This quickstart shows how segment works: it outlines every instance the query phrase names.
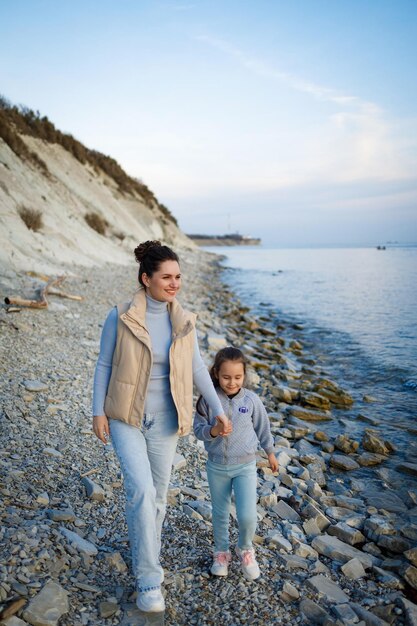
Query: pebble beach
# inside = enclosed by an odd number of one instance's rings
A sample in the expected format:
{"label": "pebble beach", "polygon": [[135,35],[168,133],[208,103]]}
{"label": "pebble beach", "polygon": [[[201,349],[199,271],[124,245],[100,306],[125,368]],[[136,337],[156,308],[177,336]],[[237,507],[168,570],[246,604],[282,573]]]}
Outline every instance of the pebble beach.
{"label": "pebble beach", "polygon": [[[256,317],[222,281],[222,271],[214,254],[189,250],[180,255],[184,282],[179,301],[198,314],[198,332],[203,356],[208,366],[216,350],[230,343],[241,348],[250,360],[249,384],[262,398],[270,417],[280,471],[272,475],[263,452],[258,455],[258,522],[256,549],[262,576],[252,583],[242,577],[236,557],[226,579],[214,579],[209,573],[212,550],[211,508],[205,469],[206,454],[193,434],[181,439],[174,465],[163,534],[162,562],[165,572],[164,592],[167,606],[165,614],[146,615],[137,610],[124,513],[123,481],[112,445],[103,446],[93,435],[91,415],[92,380],[98,352],[101,326],[109,309],[117,302],[130,299],[136,285],[137,266],[106,265],[99,268],[69,267],[64,291],[84,297],[81,302],[50,296],[48,309],[8,312],[4,304],[0,310],[1,371],[0,378],[1,414],[0,624],[10,626],[128,626],[153,624],[238,626],[242,625],[309,624],[376,626],[417,624],[417,464],[395,461],[396,445],[371,423],[365,423],[361,438],[345,436],[343,422],[354,402],[343,381],[332,379],[304,340],[304,325],[290,324],[271,311]],[[41,279],[3,270],[0,280],[2,298],[12,295],[32,296]],[[232,545],[236,537],[236,524],[231,521]]]}

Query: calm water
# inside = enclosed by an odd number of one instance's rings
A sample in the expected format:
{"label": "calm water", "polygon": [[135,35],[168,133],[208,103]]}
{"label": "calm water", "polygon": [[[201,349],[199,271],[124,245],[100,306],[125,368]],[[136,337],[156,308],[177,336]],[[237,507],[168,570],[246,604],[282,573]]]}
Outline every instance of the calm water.
{"label": "calm water", "polygon": [[305,325],[304,340],[311,342],[309,348],[318,354],[326,369],[357,398],[356,411],[362,409],[361,401],[363,394],[377,395],[379,403],[364,406],[367,413],[383,421],[388,428],[407,428],[417,417],[417,388],[412,385],[417,382],[417,246],[407,247],[388,247],[385,251],[374,248],[271,249],[259,247],[207,248],[226,256],[224,277],[245,304],[250,304],[256,313],[266,308],[274,310],[283,320],[296,321]]}

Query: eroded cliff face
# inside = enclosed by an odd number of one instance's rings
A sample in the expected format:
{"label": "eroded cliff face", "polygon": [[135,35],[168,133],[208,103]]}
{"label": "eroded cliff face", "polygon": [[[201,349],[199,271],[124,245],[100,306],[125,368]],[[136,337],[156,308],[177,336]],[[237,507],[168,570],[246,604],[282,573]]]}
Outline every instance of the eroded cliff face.
{"label": "eroded cliff face", "polygon": [[[132,262],[132,250],[141,241],[149,239],[159,239],[173,247],[194,248],[194,244],[186,237],[164,211],[155,198],[145,198],[135,191],[131,193],[121,192],[116,182],[101,170],[87,163],[83,164],[61,145],[26,135],[19,135],[31,152],[35,152],[47,167],[46,171],[29,161],[21,158],[0,138],[0,265],[15,271],[57,272],[69,264],[92,266],[109,262],[123,264]],[[36,232],[28,228],[20,215],[22,208],[40,212],[43,226]],[[89,213],[95,213],[107,223],[104,235],[98,233],[86,223],[85,216]]]}

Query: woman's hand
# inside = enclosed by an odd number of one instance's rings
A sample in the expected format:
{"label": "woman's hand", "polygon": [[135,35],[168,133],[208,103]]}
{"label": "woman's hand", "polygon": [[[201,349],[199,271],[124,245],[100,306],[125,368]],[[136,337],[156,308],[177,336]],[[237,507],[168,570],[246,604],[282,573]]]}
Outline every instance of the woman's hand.
{"label": "woman's hand", "polygon": [[99,416],[93,416],[93,430],[96,436],[106,445],[108,441],[110,435],[109,428],[108,419],[104,414]]}
{"label": "woman's hand", "polygon": [[270,467],[273,472],[277,472],[278,470],[279,465],[276,457],[274,453],[270,453],[269,455],[268,453],[268,459],[269,465]]}
{"label": "woman's hand", "polygon": [[217,416],[216,417],[216,425],[211,428],[210,432],[213,437],[220,436],[226,436],[232,432],[232,422],[228,419],[226,415],[222,414]]}

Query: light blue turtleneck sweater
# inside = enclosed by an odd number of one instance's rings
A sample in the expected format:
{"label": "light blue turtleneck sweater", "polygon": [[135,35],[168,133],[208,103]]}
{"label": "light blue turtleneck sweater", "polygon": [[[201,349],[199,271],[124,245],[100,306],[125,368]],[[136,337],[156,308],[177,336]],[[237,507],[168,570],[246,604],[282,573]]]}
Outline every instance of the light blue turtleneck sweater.
{"label": "light blue turtleneck sweater", "polygon": [[[170,389],[169,376],[169,351],[172,339],[172,327],[166,302],[160,302],[146,295],[146,323],[151,339],[153,362],[145,404],[145,413],[157,413],[171,410],[175,408]],[[116,347],[118,314],[116,306],[110,312],[104,324],[101,337],[100,350],[95,372],[93,394],[93,415],[104,415],[104,404],[111,375],[113,354]],[[196,334],[192,366],[193,370],[193,380],[198,390],[210,407],[214,415],[219,415],[223,413],[223,409],[200,353]]]}

